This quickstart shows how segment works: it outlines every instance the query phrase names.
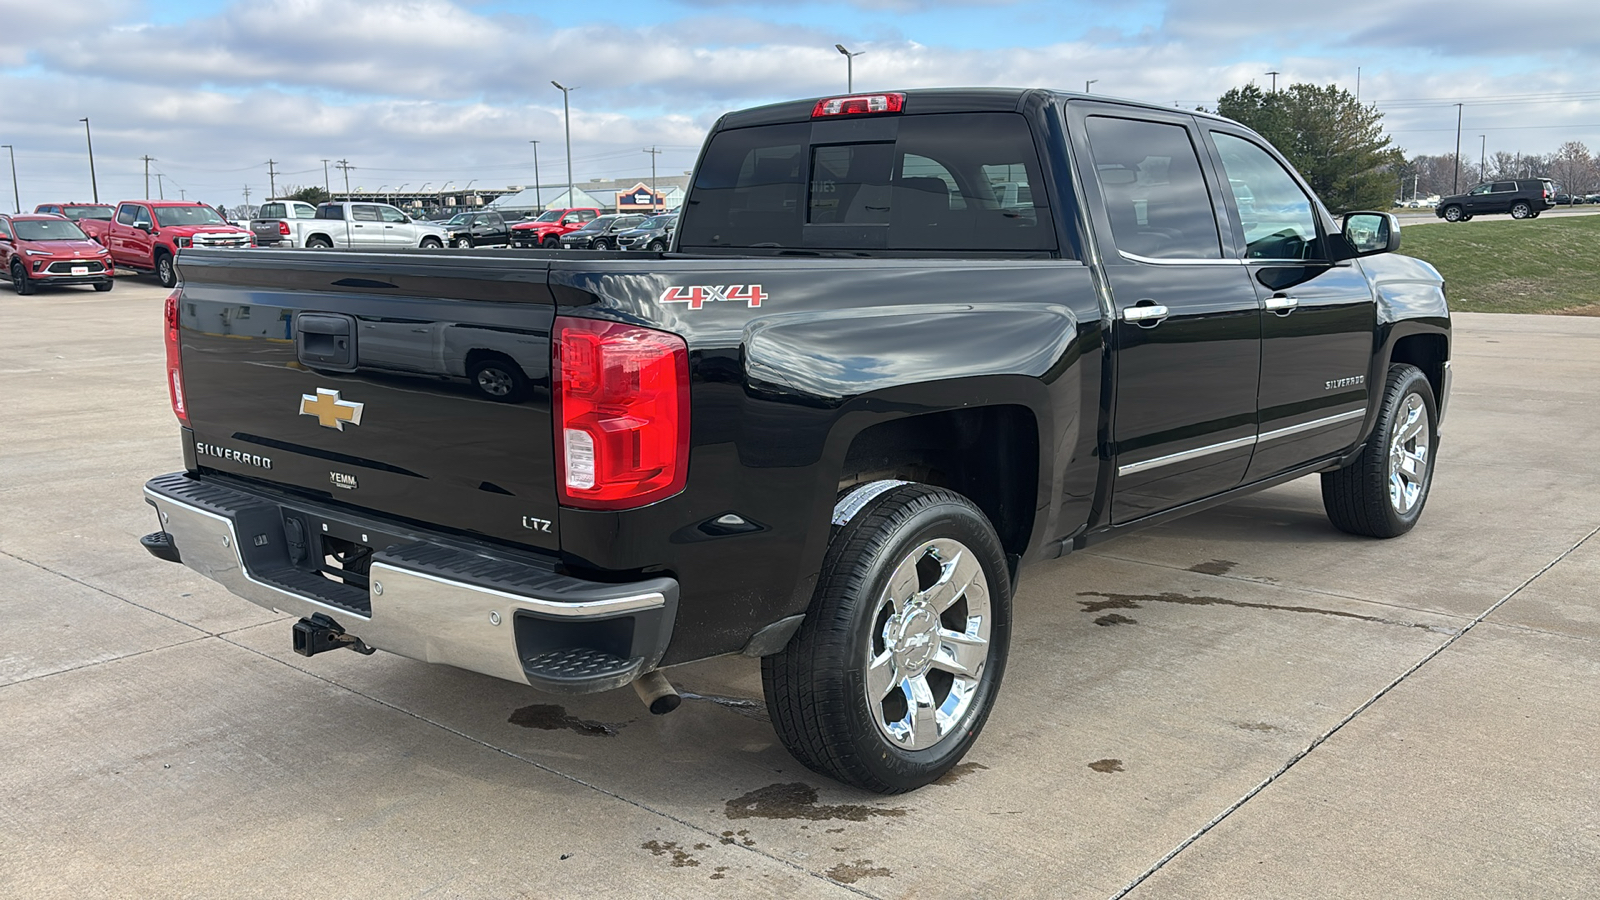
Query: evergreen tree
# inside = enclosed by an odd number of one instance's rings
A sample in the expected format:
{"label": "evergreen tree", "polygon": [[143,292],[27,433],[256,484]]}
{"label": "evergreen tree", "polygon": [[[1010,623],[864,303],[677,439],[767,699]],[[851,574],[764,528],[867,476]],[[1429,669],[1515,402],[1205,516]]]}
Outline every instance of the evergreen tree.
{"label": "evergreen tree", "polygon": [[1321,87],[1300,82],[1276,93],[1264,91],[1253,83],[1230,90],[1219,99],[1217,112],[1255,130],[1274,145],[1295,167],[1334,212],[1362,209],[1387,209],[1393,201],[1398,183],[1396,171],[1405,161],[1403,151],[1393,146],[1381,127],[1382,114],[1372,105],[1361,105],[1349,92],[1335,86]]}

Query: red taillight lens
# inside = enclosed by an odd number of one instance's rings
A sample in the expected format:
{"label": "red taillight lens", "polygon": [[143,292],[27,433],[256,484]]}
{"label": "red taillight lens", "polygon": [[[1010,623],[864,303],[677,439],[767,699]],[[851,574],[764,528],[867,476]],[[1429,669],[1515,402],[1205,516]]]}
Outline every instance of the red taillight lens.
{"label": "red taillight lens", "polygon": [[589,509],[624,509],[648,504],[680,492],[686,484],[689,440],[689,394],[688,355],[685,341],[676,335],[626,324],[589,319],[557,317],[553,331],[553,395],[556,459],[562,504]]}
{"label": "red taillight lens", "polygon": [[286,221],[281,221],[280,219],[278,228],[280,235],[288,236],[292,233]]}
{"label": "red taillight lens", "polygon": [[904,93],[889,93],[885,94],[861,95],[820,100],[813,109],[812,117],[881,113],[897,113],[902,111],[905,98]]}
{"label": "red taillight lens", "polygon": [[164,322],[167,383],[174,413],[183,426],[189,426],[182,376],[180,345],[179,302],[182,290],[175,290],[168,297],[165,305]]}

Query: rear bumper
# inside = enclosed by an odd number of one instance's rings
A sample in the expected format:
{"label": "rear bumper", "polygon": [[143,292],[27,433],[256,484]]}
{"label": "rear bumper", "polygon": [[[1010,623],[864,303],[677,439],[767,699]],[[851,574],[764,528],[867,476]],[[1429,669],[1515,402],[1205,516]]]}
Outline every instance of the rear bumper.
{"label": "rear bumper", "polygon": [[[176,473],[151,479],[145,486],[145,499],[157,510],[165,541],[146,539],[146,547],[162,558],[176,560],[252,602],[278,612],[303,617],[324,614],[367,645],[421,661],[450,665],[560,693],[589,693],[624,686],[659,664],[670,639],[677,606],[678,582],[666,577],[621,584],[586,581],[559,572],[554,559],[509,551],[349,513],[337,507],[272,494],[243,485]],[[325,539],[372,548],[366,575],[341,582],[317,573],[326,551]]]}

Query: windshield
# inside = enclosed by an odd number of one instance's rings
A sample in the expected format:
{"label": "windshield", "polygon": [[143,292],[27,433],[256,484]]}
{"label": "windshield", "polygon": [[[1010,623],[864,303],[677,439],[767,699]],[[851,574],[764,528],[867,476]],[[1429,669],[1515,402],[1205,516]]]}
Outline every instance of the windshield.
{"label": "windshield", "polygon": [[540,223],[549,222],[555,222],[559,220],[563,214],[563,210],[548,210],[533,221]]}
{"label": "windshield", "polygon": [[204,206],[195,206],[191,207],[155,207],[154,212],[158,225],[165,227],[176,226],[223,225],[227,224],[215,210]]}
{"label": "windshield", "polygon": [[86,234],[75,224],[68,220],[14,220],[13,224],[17,239],[32,241],[53,241],[88,240]]}
{"label": "windshield", "polygon": [[103,220],[110,221],[114,215],[114,209],[109,206],[79,206],[77,207],[66,207],[64,213],[70,220],[77,221],[83,219]]}

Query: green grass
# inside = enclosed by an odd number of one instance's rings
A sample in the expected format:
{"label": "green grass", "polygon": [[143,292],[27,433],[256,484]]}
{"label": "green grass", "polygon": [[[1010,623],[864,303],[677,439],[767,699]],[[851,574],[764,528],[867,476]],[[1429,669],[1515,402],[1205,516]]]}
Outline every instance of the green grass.
{"label": "green grass", "polygon": [[1402,232],[1401,252],[1430,262],[1443,274],[1451,310],[1477,312],[1600,314],[1600,216],[1409,225]]}

